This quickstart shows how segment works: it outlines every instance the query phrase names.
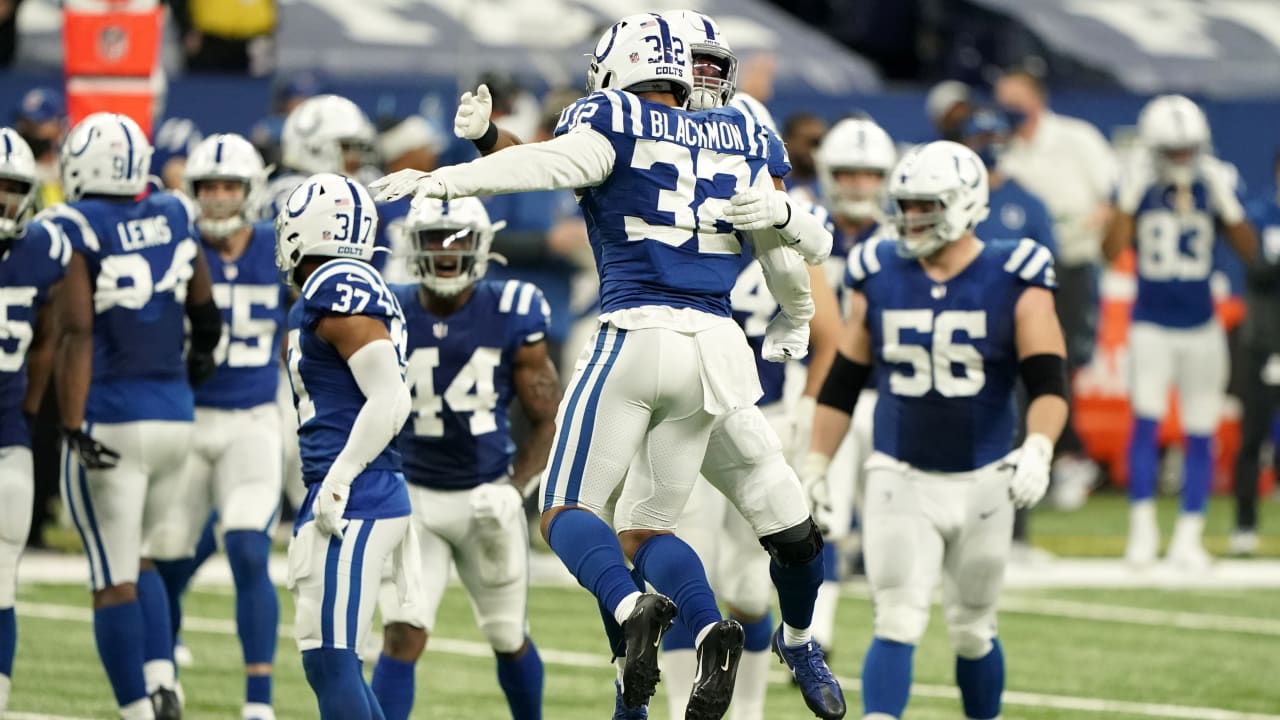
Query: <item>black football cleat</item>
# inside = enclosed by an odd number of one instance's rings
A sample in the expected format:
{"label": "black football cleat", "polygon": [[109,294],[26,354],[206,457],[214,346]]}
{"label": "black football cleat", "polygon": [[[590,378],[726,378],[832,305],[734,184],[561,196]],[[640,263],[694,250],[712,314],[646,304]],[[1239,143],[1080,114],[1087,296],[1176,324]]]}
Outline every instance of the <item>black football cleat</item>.
{"label": "black football cleat", "polygon": [[717,623],[706,635],[697,649],[697,672],[686,711],[685,720],[720,720],[728,709],[733,693],[739,663],[743,650],[745,638],[743,627],[735,620],[729,619]]}
{"label": "black football cleat", "polygon": [[797,647],[786,646],[783,642],[782,628],[780,625],[773,638],[773,651],[790,671],[803,696],[808,708],[823,720],[839,720],[846,715],[846,704],[840,685],[827,666],[824,656],[817,642],[812,640]]}
{"label": "black football cleat", "polygon": [[182,709],[180,700],[175,690],[161,687],[149,695],[156,720],[182,720]]}
{"label": "black football cleat", "polygon": [[626,660],[622,680],[622,700],[626,709],[638,709],[646,706],[656,690],[660,677],[658,665],[658,652],[663,634],[670,628],[677,613],[676,605],[668,597],[655,593],[645,593],[637,600],[635,608],[622,626],[625,640]]}

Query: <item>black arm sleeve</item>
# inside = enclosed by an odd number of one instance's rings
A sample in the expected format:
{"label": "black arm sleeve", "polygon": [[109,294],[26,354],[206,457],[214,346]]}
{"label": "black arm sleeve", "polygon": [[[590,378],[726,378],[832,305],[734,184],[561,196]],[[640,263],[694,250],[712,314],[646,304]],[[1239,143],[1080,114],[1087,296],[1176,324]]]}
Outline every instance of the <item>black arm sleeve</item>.
{"label": "black arm sleeve", "polygon": [[1055,395],[1066,399],[1068,386],[1065,357],[1053,354],[1037,354],[1023,359],[1020,363],[1020,375],[1028,394],[1028,402],[1042,395]]}
{"label": "black arm sleeve", "polygon": [[817,403],[831,407],[846,414],[852,415],[858,396],[871,374],[872,365],[854,361],[837,351],[834,361],[817,397]]}
{"label": "black arm sleeve", "polygon": [[214,302],[210,300],[204,304],[186,307],[186,313],[191,325],[190,340],[190,345],[192,353],[210,353],[219,343],[222,330],[222,319],[220,311]]}

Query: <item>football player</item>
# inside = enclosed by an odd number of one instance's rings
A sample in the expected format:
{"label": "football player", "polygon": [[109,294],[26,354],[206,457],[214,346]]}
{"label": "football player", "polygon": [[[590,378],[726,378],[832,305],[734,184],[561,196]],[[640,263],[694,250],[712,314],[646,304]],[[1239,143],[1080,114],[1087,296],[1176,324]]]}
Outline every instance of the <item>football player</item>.
{"label": "football player", "polygon": [[[253,145],[240,135],[212,135],[195,146],[184,169],[184,182],[188,196],[195,199],[201,211],[197,226],[213,283],[213,297],[221,312],[224,335],[213,355],[218,369],[195,393],[195,434],[187,463],[185,496],[174,532],[186,535],[186,556],[193,556],[211,511],[216,511],[221,536],[236,587],[236,622],[246,668],[246,697],[241,716],[247,720],[274,720],[271,704],[271,666],[275,652],[279,607],[267,566],[282,484],[280,413],[276,401],[285,313],[289,298],[274,266],[275,230],[268,222],[254,224],[265,180],[264,164]],[[194,561],[157,563],[174,602],[196,569]]]}
{"label": "football player", "polygon": [[[815,310],[811,325],[810,387],[793,415],[782,401],[788,363],[765,361],[768,323],[779,310],[760,264],[744,250],[743,267],[730,294],[733,316],[746,334],[754,355],[763,393],[756,405],[782,443],[760,447],[752,435],[733,435],[719,419],[714,423],[701,471],[706,480],[698,481],[680,518],[677,534],[699,553],[717,595],[726,603],[729,616],[743,624],[745,640],[729,716],[737,720],[758,720],[764,717],[769,651],[774,633],[768,555],[762,552],[752,528],[712,485],[754,484],[753,474],[794,474],[786,464],[799,435],[803,435],[812,418],[812,401],[833,358],[839,327],[837,303],[820,265],[809,267]],[[685,21],[692,37],[693,87],[689,107],[694,110],[716,109],[730,104],[774,131],[773,119],[761,103],[736,89],[737,59],[722,31],[712,18],[689,9],[666,14],[674,21]],[[697,670],[694,639],[679,622],[663,638],[662,666],[670,717],[683,717]],[[787,174],[783,168],[770,166],[771,174]]]}
{"label": "football player", "polygon": [[[547,464],[561,391],[545,340],[551,312],[538,287],[514,280],[485,280],[493,234],[502,224],[492,224],[482,203],[473,197],[447,201],[423,200],[408,214],[405,231],[414,250],[409,262],[421,278],[419,283],[392,287],[406,313],[409,348],[407,379],[414,397],[414,409],[399,438],[427,590],[416,616],[401,612],[384,584],[384,646],[373,676],[373,688],[388,720],[407,720],[413,704],[414,665],[424,648],[453,565],[470,595],[477,623],[496,654],[498,680],[515,720],[540,719],[543,671],[540,657],[525,628],[528,536],[522,500]],[[509,405],[517,396],[530,424],[530,435],[517,451],[510,436]]]}
{"label": "football player", "polygon": [[[410,193],[437,198],[578,187],[601,278],[601,327],[582,353],[558,416],[555,449],[543,485],[543,531],[554,551],[622,627],[612,645],[625,648],[620,700],[631,710],[646,704],[658,681],[656,647],[678,608],[698,647],[699,674],[689,701],[687,718],[720,718],[728,707],[744,635],[737,621],[722,619],[696,553],[671,532],[695,481],[715,417],[723,414],[730,434],[757,434],[763,447],[778,440],[753,403],[762,394],[749,346],[730,314],[729,294],[741,266],[738,230],[752,233],[761,262],[794,263],[804,315],[774,289],[785,310],[771,322],[770,337],[783,340],[777,356],[801,356],[808,344],[808,320],[813,314],[806,269],[788,245],[819,261],[830,252],[830,236],[811,215],[793,210],[768,170],[779,145],[768,130],[734,108],[690,114],[683,109],[691,92],[689,36],[681,27],[654,13],[625,17],[602,35],[594,50],[587,83],[591,94],[563,111],[556,139],[521,146],[430,174],[402,171],[373,183],[383,200]],[[843,716],[843,698],[808,631],[820,572],[821,539],[794,478],[774,474],[749,487],[722,487],[774,557],[771,570],[781,598],[783,655],[791,667],[803,667],[806,701],[826,718]],[[617,537],[601,515],[618,485],[623,486],[614,515]],[[630,556],[639,575],[661,593],[642,593],[625,566]]]}
{"label": "football player", "polygon": [[[211,354],[221,337],[222,319],[213,300],[209,272],[195,232],[196,211],[181,194],[160,191],[135,199],[146,188],[152,149],[136,122],[118,114],[94,113],[74,127],[61,151],[61,174],[68,203],[43,212],[69,237],[73,251],[59,300],[60,338],[56,374],[62,429],[68,448],[62,491],[90,561],[95,640],[123,718],[180,718],[167,592],[151,560],[178,559],[184,554],[182,533],[175,533],[166,515],[182,505],[183,467],[190,449],[194,385],[206,379],[215,366]],[[184,362],[185,320],[190,319],[190,347]]]}
{"label": "football player", "polygon": [[[865,502],[861,512],[866,569],[875,607],[874,637],[864,661],[862,688],[865,719],[901,718],[910,693],[913,651],[926,629],[934,587],[942,580],[944,611],[966,718],[984,720],[999,717],[1004,680],[1004,660],[996,635],[996,605],[1009,551],[1014,508],[1033,505],[1045,494],[1054,442],[1067,420],[1064,340],[1054,312],[1052,254],[1031,240],[981,242],[972,230],[987,215],[987,172],[980,158],[961,144],[941,140],[908,151],[890,175],[889,190],[900,240],[874,240],[848,259],[854,281],[852,310],[834,365],[821,390],[806,474],[825,465],[845,435],[862,387],[873,375],[879,390],[873,427],[874,452],[866,466]],[[1015,419],[1012,390],[1020,375],[1032,400],[1026,417],[1027,439],[1016,453],[1011,453]],[[821,473],[807,482],[823,483]]]}
{"label": "football player", "polygon": [[1136,252],[1137,288],[1129,340],[1133,362],[1131,397],[1134,419],[1129,452],[1130,529],[1125,559],[1141,567],[1155,561],[1160,537],[1154,503],[1158,458],[1157,429],[1167,410],[1169,388],[1178,388],[1179,418],[1186,437],[1186,448],[1181,510],[1168,551],[1169,561],[1188,570],[1204,570],[1211,560],[1202,543],[1204,516],[1213,474],[1212,436],[1216,430],[1228,377],[1228,352],[1225,332],[1215,314],[1210,283],[1216,237],[1220,229],[1239,256],[1251,262],[1257,252],[1256,237],[1236,193],[1235,172],[1210,154],[1210,130],[1203,112],[1194,102],[1180,95],[1162,95],[1150,101],[1139,114],[1138,131],[1143,150],[1122,179],[1116,195],[1116,212],[1104,238],[1104,253],[1109,262],[1132,244]]}
{"label": "football player", "polygon": [[40,188],[35,159],[30,147],[14,129],[0,127],[0,257],[0,497],[6,498],[0,521],[0,717],[7,707],[17,636],[15,603],[18,563],[30,530],[34,492],[34,473],[30,433],[52,369],[53,342],[51,297],[64,275],[72,252],[65,236],[51,222],[31,221]]}
{"label": "football player", "polygon": [[363,678],[357,649],[362,647],[371,623],[384,565],[391,556],[401,603],[407,603],[422,590],[414,587],[416,563],[402,555],[417,549],[409,525],[410,503],[393,440],[410,412],[411,397],[403,378],[406,361],[405,319],[399,303],[370,263],[375,252],[376,212],[369,194],[359,183],[335,174],[316,174],[297,187],[282,206],[276,225],[276,262],[286,281],[301,293],[289,313],[287,363],[299,426],[298,436],[307,495],[300,508],[289,549],[289,587],[295,603],[294,631],[307,679],[317,698],[321,719],[366,720],[382,716],[377,700]]}

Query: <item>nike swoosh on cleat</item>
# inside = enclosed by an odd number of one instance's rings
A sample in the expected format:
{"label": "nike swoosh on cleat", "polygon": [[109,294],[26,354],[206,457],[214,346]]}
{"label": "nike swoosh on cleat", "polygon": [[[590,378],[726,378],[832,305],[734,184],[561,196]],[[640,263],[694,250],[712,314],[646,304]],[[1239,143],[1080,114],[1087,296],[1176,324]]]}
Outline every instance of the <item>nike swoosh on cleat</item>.
{"label": "nike swoosh on cleat", "polygon": [[731,658],[727,653],[724,662],[721,666],[720,669],[727,672],[731,663]]}

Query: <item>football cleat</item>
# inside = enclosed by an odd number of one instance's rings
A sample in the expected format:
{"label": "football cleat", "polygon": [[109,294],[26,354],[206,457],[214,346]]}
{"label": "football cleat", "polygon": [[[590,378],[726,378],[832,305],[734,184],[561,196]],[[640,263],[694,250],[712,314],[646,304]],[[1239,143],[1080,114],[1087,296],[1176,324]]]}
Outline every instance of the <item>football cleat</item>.
{"label": "football cleat", "polygon": [[817,642],[813,641],[794,647],[784,645],[781,624],[773,637],[773,651],[791,672],[809,709],[824,720],[839,720],[845,716],[846,704],[840,685],[827,666],[824,656]]}
{"label": "football cleat", "polygon": [[745,635],[741,624],[730,618],[717,623],[706,635],[697,649],[697,671],[685,716],[687,720],[719,720],[727,710],[732,698],[739,663],[743,650]]}
{"label": "football cleat", "polygon": [[623,701],[622,691],[620,682],[615,679],[615,686],[616,692],[614,713],[613,711],[612,720],[648,720],[648,716],[647,706],[631,709],[626,707]]}
{"label": "football cleat", "polygon": [[182,705],[177,693],[174,689],[161,687],[149,695],[156,720],[182,720]]}
{"label": "football cleat", "polygon": [[660,679],[658,664],[658,653],[662,636],[672,624],[677,612],[676,604],[668,598],[658,593],[645,593],[637,600],[635,608],[622,626],[625,640],[626,660],[622,680],[622,697],[625,708],[636,709],[645,706],[656,691],[656,686]]}

